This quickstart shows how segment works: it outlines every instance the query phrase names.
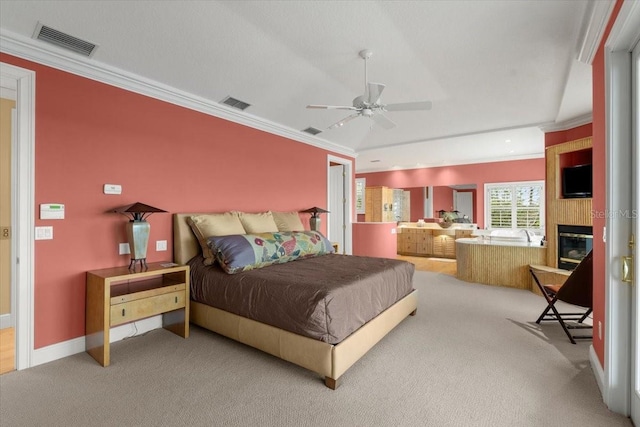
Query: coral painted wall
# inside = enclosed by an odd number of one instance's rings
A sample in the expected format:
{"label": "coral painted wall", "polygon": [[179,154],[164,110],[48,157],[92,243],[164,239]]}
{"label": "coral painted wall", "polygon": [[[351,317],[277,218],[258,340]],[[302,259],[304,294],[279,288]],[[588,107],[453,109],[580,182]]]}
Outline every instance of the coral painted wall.
{"label": "coral painted wall", "polygon": [[462,165],[443,167],[414,169],[356,174],[358,178],[366,177],[366,186],[373,186],[383,185],[393,188],[400,188],[453,185],[476,184],[477,191],[475,195],[475,201],[476,209],[474,221],[480,228],[484,228],[484,187],[485,183],[545,180],[545,158],[534,159]]}
{"label": "coral painted wall", "polygon": [[561,131],[551,132],[545,134],[545,147],[560,144],[566,142],[589,137],[593,135],[593,123],[589,123],[578,127],[565,130]]}
{"label": "coral painted wall", "polygon": [[442,210],[447,211],[452,211],[454,203],[453,196],[453,188],[446,186],[433,186],[433,201],[434,217],[437,218],[439,217],[438,211]]}
{"label": "coral painted wall", "polygon": [[[592,209],[597,212],[605,212],[606,208],[606,133],[605,74],[605,52],[604,45],[622,5],[623,1],[618,0],[615,6],[611,17],[607,25],[603,39],[592,63],[593,78],[593,192]],[[604,345],[606,329],[605,321],[605,245],[601,238],[594,238],[593,245],[594,268],[593,301],[593,324],[596,325],[602,321],[602,339],[595,332],[593,338],[593,346],[601,364],[604,366]],[[602,236],[606,218],[596,215],[593,219],[593,236]]]}
{"label": "coral painted wall", "polygon": [[419,219],[424,217],[424,208],[425,200],[424,187],[419,187],[415,188],[405,189],[410,192],[410,221],[415,222]]}
{"label": "coral painted wall", "polygon": [[353,223],[353,255],[387,258],[395,259],[397,256],[397,246],[396,223],[363,222]]}
{"label": "coral painted wall", "polygon": [[[0,61],[36,71],[35,209],[42,203],[64,203],[66,210],[65,220],[40,220],[36,211],[36,226],[54,226],[54,240],[35,241],[35,347],[39,348],[83,336],[85,327],[85,279],[87,270],[129,264],[128,255],[118,256],[118,243],[126,242],[123,216],[107,212],[114,208],[140,201],[171,213],[152,215],[148,259],[149,263],[172,259],[172,237],[171,212],[238,210],[253,212],[269,210],[299,210],[314,206],[325,206],[327,198],[327,151],[58,70],[3,54]],[[103,195],[103,187],[105,183],[122,185],[122,195]],[[167,240],[169,251],[155,252],[156,240]]]}

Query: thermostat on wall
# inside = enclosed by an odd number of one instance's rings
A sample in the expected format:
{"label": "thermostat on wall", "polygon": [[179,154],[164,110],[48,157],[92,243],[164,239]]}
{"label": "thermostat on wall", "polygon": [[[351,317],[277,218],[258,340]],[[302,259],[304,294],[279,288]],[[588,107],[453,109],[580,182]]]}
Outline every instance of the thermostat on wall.
{"label": "thermostat on wall", "polygon": [[65,208],[64,204],[40,204],[40,220],[47,219],[64,219]]}

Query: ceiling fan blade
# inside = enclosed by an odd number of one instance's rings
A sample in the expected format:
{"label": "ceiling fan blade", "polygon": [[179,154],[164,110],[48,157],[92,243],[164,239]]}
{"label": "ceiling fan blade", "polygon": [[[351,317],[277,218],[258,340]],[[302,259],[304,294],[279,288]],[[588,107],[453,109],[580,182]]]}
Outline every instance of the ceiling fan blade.
{"label": "ceiling fan blade", "polygon": [[330,126],[329,127],[328,129],[333,129],[342,127],[343,125],[352,120],[360,116],[360,114],[358,113],[356,113],[349,116]]}
{"label": "ceiling fan blade", "polygon": [[388,104],[383,107],[387,111],[413,111],[426,110],[430,110],[432,106],[432,101],[419,101],[417,102],[398,103],[392,104]]}
{"label": "ceiling fan blade", "polygon": [[382,114],[379,113],[374,115],[370,117],[379,125],[385,129],[390,129],[396,126],[396,124]]}
{"label": "ceiling fan blade", "polygon": [[378,103],[382,92],[386,86],[384,84],[376,83],[367,83],[367,93],[366,95],[367,101],[370,105]]}
{"label": "ceiling fan blade", "polygon": [[320,105],[307,105],[307,107],[305,108],[312,109],[336,109],[353,110],[357,110],[357,108],[352,106],[340,106]]}

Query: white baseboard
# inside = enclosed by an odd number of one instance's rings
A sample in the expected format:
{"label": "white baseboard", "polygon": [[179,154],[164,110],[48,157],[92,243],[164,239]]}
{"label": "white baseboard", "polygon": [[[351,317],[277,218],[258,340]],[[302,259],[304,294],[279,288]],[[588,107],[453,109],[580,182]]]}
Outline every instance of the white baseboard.
{"label": "white baseboard", "polygon": [[606,403],[605,396],[605,384],[604,371],[599,359],[592,344],[589,349],[589,358],[590,362],[595,378],[603,399]]}
{"label": "white baseboard", "polygon": [[[53,361],[79,353],[85,352],[85,336],[77,338],[34,350],[31,365],[32,367]],[[155,329],[162,328],[162,316],[156,316],[116,327],[110,329],[110,343],[116,342],[134,336],[141,335]]]}
{"label": "white baseboard", "polygon": [[6,314],[4,314],[0,315],[0,329],[10,328],[15,326],[15,321],[14,316],[10,313]]}

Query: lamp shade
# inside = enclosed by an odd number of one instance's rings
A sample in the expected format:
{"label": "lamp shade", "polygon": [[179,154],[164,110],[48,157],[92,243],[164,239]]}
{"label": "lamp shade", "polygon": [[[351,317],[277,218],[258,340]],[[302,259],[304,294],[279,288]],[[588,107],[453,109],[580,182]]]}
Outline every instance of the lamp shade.
{"label": "lamp shade", "polygon": [[300,212],[307,213],[311,213],[312,218],[317,218],[319,214],[324,213],[330,213],[329,211],[318,207],[314,207],[307,209]]}
{"label": "lamp shade", "polygon": [[164,213],[167,211],[138,202],[134,203],[134,204],[121,207],[115,208],[112,212],[120,213],[131,218],[131,220],[136,221],[142,221],[146,218],[153,213]]}

